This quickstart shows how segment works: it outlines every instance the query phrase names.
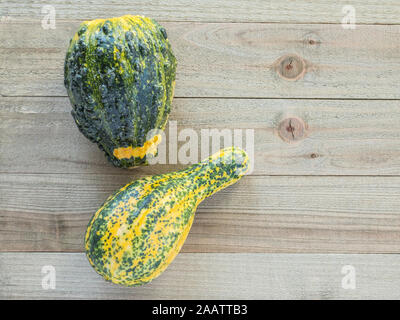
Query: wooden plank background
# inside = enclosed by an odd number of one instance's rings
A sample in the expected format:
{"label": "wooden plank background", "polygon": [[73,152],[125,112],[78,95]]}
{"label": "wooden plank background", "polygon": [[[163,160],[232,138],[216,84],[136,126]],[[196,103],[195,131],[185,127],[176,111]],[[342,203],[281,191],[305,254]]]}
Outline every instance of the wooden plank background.
{"label": "wooden plank background", "polygon": [[[360,25],[354,30],[346,30],[339,24],[312,24],[220,23],[163,22],[179,62],[177,76],[176,97],[282,98],[379,99],[400,99],[400,93],[397,89],[397,82],[400,71],[400,25]],[[2,23],[2,35],[0,93],[4,96],[66,96],[63,80],[63,69],[65,54],[69,41],[82,21],[58,21],[54,30],[43,30],[40,20],[26,21],[16,20]],[[276,70],[282,57],[293,54],[300,56],[305,65],[305,73],[301,81],[288,81],[280,77]]]}
{"label": "wooden plank background", "polygon": [[[92,268],[88,268],[86,257],[81,253],[4,253],[0,256],[1,278],[0,299],[61,299],[67,297],[71,299],[85,299],[89,297],[99,299],[283,299],[400,299],[398,271],[400,267],[400,257],[396,255],[364,255],[273,254],[238,254],[221,253],[196,254],[190,253],[180,254],[163,274],[151,283],[140,287],[126,288],[105,282]],[[342,289],[342,269],[350,265],[354,267],[357,275],[356,290]],[[52,265],[56,271],[56,289],[42,290],[42,267]]]}
{"label": "wooden plank background", "polygon": [[[0,3],[0,298],[10,299],[109,298],[151,299],[186,298],[196,299],[297,298],[303,299],[400,298],[400,111],[400,5],[398,1],[353,0],[351,4],[356,10],[356,30],[343,29],[341,23],[347,1],[231,0],[206,1],[170,0],[166,6],[163,2],[118,0],[97,2],[54,0],[50,3],[56,10],[56,29],[44,30],[41,25],[43,1],[30,0],[22,2],[14,0]],[[83,234],[90,217],[112,191],[137,177],[179,169],[185,165],[156,165],[127,171],[112,167],[99,150],[79,133],[70,115],[70,106],[63,84],[63,62],[69,40],[83,20],[129,14],[145,14],[160,21],[166,28],[178,61],[176,92],[170,121],[177,121],[178,129],[193,128],[199,133],[203,128],[254,129],[254,171],[238,183],[201,203],[193,227],[181,253],[164,274],[150,284],[139,288],[122,288],[105,282],[90,268],[83,255]],[[299,141],[287,143],[279,134],[280,123],[289,118],[302,119],[306,133]],[[57,290],[43,290],[41,267],[52,264],[57,269]],[[343,290],[341,267],[353,265],[357,273],[357,287],[353,290]],[[304,73],[295,81],[283,78],[285,56],[298,62]]]}
{"label": "wooden plank background", "polygon": [[[295,0],[272,0],[268,1],[258,0],[247,1],[239,0],[204,0],[200,1],[184,0],[177,0],[169,1],[167,6],[164,2],[132,0],[98,0],[94,1],[76,0],[72,2],[64,0],[52,0],[51,4],[56,10],[58,19],[86,19],[107,18],[111,16],[119,16],[132,12],[143,15],[147,15],[161,21],[178,21],[227,22],[258,22],[291,23],[295,24],[304,23],[340,23],[344,15],[342,8],[350,3],[346,0],[336,0],[335,2],[323,0]],[[357,14],[357,24],[399,24],[398,14],[400,9],[400,4],[395,0],[376,1],[372,0],[352,0],[350,4],[355,7]],[[43,6],[43,1],[37,0],[27,0],[23,2],[16,0],[3,0],[3,15],[13,18],[34,19],[43,17],[41,10]]]}

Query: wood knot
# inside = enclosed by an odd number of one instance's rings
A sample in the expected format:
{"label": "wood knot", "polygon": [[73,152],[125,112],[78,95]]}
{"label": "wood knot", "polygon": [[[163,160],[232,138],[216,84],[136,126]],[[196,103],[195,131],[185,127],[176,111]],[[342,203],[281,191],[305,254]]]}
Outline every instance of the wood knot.
{"label": "wood knot", "polygon": [[278,59],[276,66],[276,70],[280,77],[284,79],[293,81],[299,79],[303,77],[306,71],[306,65],[304,60],[300,57],[296,55],[292,54],[290,55],[286,55]]}
{"label": "wood knot", "polygon": [[302,119],[291,117],[292,118],[283,119],[285,120],[281,121],[278,127],[278,131],[279,135],[284,141],[289,142],[293,142],[304,139],[306,136],[306,125]]}
{"label": "wood knot", "polygon": [[319,47],[321,43],[322,42],[320,37],[315,33],[307,33],[303,38],[303,42],[304,46],[309,48],[312,47]]}

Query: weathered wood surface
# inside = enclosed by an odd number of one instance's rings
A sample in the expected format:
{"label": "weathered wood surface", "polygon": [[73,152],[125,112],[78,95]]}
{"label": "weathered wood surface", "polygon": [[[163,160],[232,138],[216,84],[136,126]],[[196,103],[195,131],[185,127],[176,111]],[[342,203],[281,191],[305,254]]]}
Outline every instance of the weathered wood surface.
{"label": "weathered wood surface", "polygon": [[72,2],[64,0],[53,0],[48,3],[37,0],[5,0],[1,2],[2,16],[11,18],[40,19],[45,15],[46,11],[42,12],[42,7],[49,4],[55,8],[57,19],[88,19],[105,18],[129,14],[135,14],[146,15],[162,21],[192,21],[215,22],[263,22],[286,23],[333,23],[340,24],[346,13],[342,11],[344,6],[351,5],[355,8],[357,24],[395,24],[399,23],[400,6],[398,0],[385,0],[381,1],[371,0],[339,0],[335,1],[317,0],[310,1],[306,0],[253,0],[249,1],[237,0],[203,0],[199,1],[187,0],[170,0],[167,5],[162,1],[120,0],[115,1],[103,0],[90,1],[84,0],[76,0]]}
{"label": "weathered wood surface", "polygon": [[[127,288],[105,282],[90,266],[83,254],[31,253],[2,253],[0,257],[0,298],[15,299],[155,299],[400,299],[400,255],[327,255],[273,254],[180,254],[162,275],[151,283],[140,287]],[[54,266],[56,273],[55,290],[42,288],[43,277],[42,270],[43,266]],[[343,288],[342,281],[348,271],[349,265],[355,272],[355,289]]]}
{"label": "weathered wood surface", "polygon": [[[183,248],[183,252],[292,252],[315,253],[400,253],[400,177],[281,177],[247,176],[236,184],[204,201],[198,209],[193,227]],[[14,174],[1,174],[0,179],[0,251],[83,251],[84,232],[90,218],[108,195],[131,179],[130,175]]]}
{"label": "weathered wood surface", "polygon": [[[311,1],[172,0],[168,3],[124,0],[75,1],[55,0],[50,3],[56,10],[56,29],[44,30],[41,25],[43,2],[36,0],[0,2],[0,252],[0,298],[80,298],[185,299],[317,298],[392,298],[399,299],[400,233],[400,111],[400,4],[397,0]],[[174,107],[170,119],[178,122],[178,130],[191,127],[198,133],[205,128],[254,129],[255,138],[254,171],[236,184],[200,204],[193,227],[180,255],[163,275],[151,284],[140,288],[121,288],[105,282],[91,269],[83,254],[83,235],[90,217],[112,191],[133,179],[146,175],[176,170],[186,165],[157,165],[129,171],[113,168],[97,148],[79,133],[69,113],[70,107],[63,84],[63,63],[69,40],[82,20],[123,15],[142,14],[158,19],[166,28],[179,62]],[[57,290],[41,289],[42,265],[54,265],[57,271]],[[357,290],[343,290],[341,268],[348,264],[357,268]],[[356,30],[346,30],[342,28],[343,6],[351,4],[356,10]],[[296,132],[284,131],[288,123],[296,128]]]}
{"label": "weathered wood surface", "polygon": [[[224,129],[254,129],[255,156],[253,174],[280,175],[400,175],[400,131],[398,127],[400,120],[400,101],[350,100],[223,99],[183,99],[175,98],[170,120],[178,123],[178,132],[184,128],[193,128],[201,141],[201,129],[209,128]],[[19,173],[109,173],[125,175],[132,174],[151,174],[169,171],[184,167],[184,165],[157,165],[128,171],[115,168],[108,163],[102,152],[79,132],[70,114],[71,107],[67,98],[60,97],[0,98],[0,172]],[[279,136],[279,125],[282,120],[292,116],[303,119],[307,126],[306,137],[294,143],[288,143]],[[200,161],[201,153],[199,149],[198,157]],[[173,141],[167,138],[168,143]],[[179,147],[185,142],[180,142]]]}
{"label": "weathered wood surface", "polygon": [[[172,23],[164,23],[179,62],[178,67],[175,97],[259,97],[270,98],[399,99],[400,65],[400,25],[360,25],[354,30],[344,30],[341,25],[329,25],[311,24],[305,25],[285,24],[229,23]],[[69,40],[77,29],[80,21],[58,22],[55,30],[46,30],[42,28],[40,21],[23,22],[7,22],[0,24],[1,39],[0,52],[0,93],[4,96],[65,96],[66,92],[63,83],[63,64]],[[291,68],[289,73],[304,70],[304,76],[296,81],[288,81],[277,74],[282,69],[280,63],[283,56],[295,54],[301,59],[297,68]]]}

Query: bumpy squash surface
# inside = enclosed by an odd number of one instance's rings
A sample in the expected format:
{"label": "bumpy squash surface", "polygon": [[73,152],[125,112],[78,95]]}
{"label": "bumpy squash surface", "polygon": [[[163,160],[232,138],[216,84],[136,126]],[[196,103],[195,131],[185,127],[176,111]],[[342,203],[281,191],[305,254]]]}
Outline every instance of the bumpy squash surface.
{"label": "bumpy squash surface", "polygon": [[133,286],[144,284],[152,280],[165,270],[179,252],[191,228],[197,206],[207,197],[224,188],[234,183],[243,176],[248,169],[249,163],[248,156],[243,150],[235,148],[228,148],[220,151],[207,159],[184,170],[176,172],[148,177],[133,182],[120,189],[105,202],[92,218],[88,226],[85,239],[86,254],[89,261],[96,271],[106,279],[118,284]]}
{"label": "bumpy squash surface", "polygon": [[176,63],[165,29],[155,21],[145,17],[128,15],[119,18],[103,19],[83,22],[72,39],[66,55],[64,73],[64,82],[73,108],[72,115],[80,131],[90,140],[97,143],[100,149],[104,151],[111,162],[117,167],[131,167],[147,163],[148,154],[156,154],[161,135],[148,136],[152,129],[164,129],[170,110],[174,91]]}

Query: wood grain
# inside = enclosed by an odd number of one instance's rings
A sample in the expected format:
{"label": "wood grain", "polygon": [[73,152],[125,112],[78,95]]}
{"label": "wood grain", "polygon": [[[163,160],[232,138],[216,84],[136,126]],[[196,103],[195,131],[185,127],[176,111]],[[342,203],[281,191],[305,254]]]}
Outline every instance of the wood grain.
{"label": "wood grain", "polygon": [[[400,253],[400,179],[395,177],[281,177],[247,176],[236,184],[204,201],[198,209],[193,227],[183,248],[183,252],[272,252],[333,253]],[[130,181],[130,175],[85,175],[63,174],[50,175],[38,174],[1,174],[0,179],[0,251],[83,251],[84,232],[91,216],[112,192]]]}
{"label": "wood grain", "polygon": [[[350,2],[346,0],[338,0],[333,3],[325,0],[315,0],[311,1],[303,0],[272,0],[268,1],[258,0],[245,1],[241,0],[204,0],[200,1],[184,0],[170,0],[167,4],[163,2],[131,0],[100,0],[92,1],[76,0],[72,2],[65,0],[52,0],[50,4],[55,8],[57,19],[88,19],[105,18],[129,14],[135,14],[146,15],[162,21],[193,21],[216,22],[263,22],[286,23],[333,23],[340,24],[346,13],[341,10],[345,6],[351,4],[356,10],[356,22],[360,24],[364,23],[399,24],[400,4],[395,0],[384,0],[378,2],[374,0],[354,0]],[[42,19],[46,13],[41,11],[45,3],[38,0],[26,0],[22,3],[17,0],[6,0],[2,2],[3,16],[11,18]]]}
{"label": "wood grain", "polygon": [[[0,299],[361,299],[400,299],[400,129],[400,92],[397,87],[400,80],[400,3],[396,0],[338,0],[333,3],[325,0],[250,0],[172,0],[167,3],[132,0],[67,1],[55,0],[48,3],[56,9],[56,29],[44,30],[41,25],[44,2],[37,0],[5,0],[0,3],[0,254]],[[178,132],[185,128],[193,128],[199,136],[202,129],[254,129],[255,148],[252,174],[203,202],[198,209],[193,227],[181,253],[163,275],[150,284],[139,288],[122,288],[106,282],[92,270],[83,253],[83,236],[90,217],[111,192],[132,180],[146,175],[167,172],[186,167],[182,164],[155,165],[128,171],[112,167],[99,150],[79,133],[69,113],[71,108],[63,85],[63,63],[69,40],[83,20],[123,15],[142,14],[155,18],[165,26],[179,63],[174,105],[170,120],[178,122]],[[41,288],[43,265],[56,267],[57,283],[56,291]],[[341,285],[344,265],[354,266],[357,278],[356,290],[344,290]],[[342,28],[343,6],[351,4],[356,10],[356,30],[346,30]]]}
{"label": "wood grain", "polygon": [[[131,288],[121,287],[104,281],[90,266],[83,254],[31,253],[2,253],[0,257],[0,298],[5,299],[400,299],[399,289],[400,281],[400,255],[321,255],[281,254],[180,254],[162,275],[149,284],[139,287]],[[42,289],[42,266],[54,266],[56,273],[56,288],[47,290]],[[356,280],[354,289],[342,289],[343,266],[354,266]]]}
{"label": "wood grain", "polygon": [[[255,146],[252,175],[400,175],[400,131],[397,126],[400,121],[400,101],[350,100],[319,100],[221,99],[178,99],[174,100],[170,121],[177,121],[179,133],[184,128],[193,128],[201,141],[201,129],[254,129],[254,142]],[[67,98],[52,98],[36,97],[34,98],[0,98],[0,172],[19,173],[70,173],[85,174],[109,173],[125,175],[131,172],[113,167],[108,163],[102,152],[79,132],[70,114],[71,107]],[[290,143],[280,137],[281,121],[294,116],[303,120],[307,127],[305,135],[300,140]],[[152,174],[166,172],[185,167],[185,165],[167,164],[134,169],[139,174]],[[176,140],[167,138],[168,144]],[[201,158],[200,146],[197,159]],[[178,149],[185,143],[179,142]],[[246,140],[242,144],[246,148]]]}
{"label": "wood grain", "polygon": [[[353,99],[400,99],[400,93],[397,86],[400,80],[400,26],[374,25],[360,25],[354,30],[344,30],[341,25],[329,25],[311,24],[307,25],[244,23],[171,23],[164,23],[167,30],[179,63],[177,72],[176,97],[308,98]],[[4,96],[65,96],[66,92],[63,83],[63,63],[69,40],[78,28],[79,21],[58,22],[56,30],[44,30],[39,22],[22,22],[0,23],[1,38],[0,53],[0,93]],[[296,81],[289,81],[278,75],[279,63],[286,60],[281,58],[294,55],[301,58],[304,63],[304,75]]]}

